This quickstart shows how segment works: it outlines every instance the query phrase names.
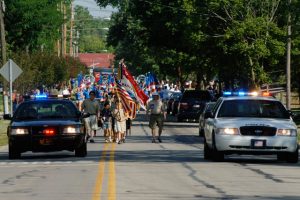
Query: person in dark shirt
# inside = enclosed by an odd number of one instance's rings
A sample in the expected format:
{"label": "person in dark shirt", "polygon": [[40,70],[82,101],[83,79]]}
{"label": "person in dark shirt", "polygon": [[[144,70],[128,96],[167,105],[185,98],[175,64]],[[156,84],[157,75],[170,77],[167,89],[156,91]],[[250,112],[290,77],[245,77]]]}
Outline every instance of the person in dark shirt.
{"label": "person in dark shirt", "polygon": [[104,105],[104,107],[101,113],[101,117],[103,121],[103,125],[104,135],[106,137],[105,142],[108,143],[108,142],[112,142],[112,133],[111,126],[112,128],[111,122],[112,124],[112,114],[110,109],[110,105],[109,102],[105,102]]}

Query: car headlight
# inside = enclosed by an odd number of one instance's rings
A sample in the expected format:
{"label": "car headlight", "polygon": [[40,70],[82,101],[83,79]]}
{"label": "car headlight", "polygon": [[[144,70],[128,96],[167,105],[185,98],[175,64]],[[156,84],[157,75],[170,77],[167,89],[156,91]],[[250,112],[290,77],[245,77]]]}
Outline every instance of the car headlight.
{"label": "car headlight", "polygon": [[29,133],[28,129],[24,128],[12,128],[11,131],[11,135],[24,135],[29,134]]}
{"label": "car headlight", "polygon": [[279,136],[297,136],[297,130],[295,129],[278,129],[277,134]]}
{"label": "car headlight", "polygon": [[231,135],[238,135],[239,133],[238,128],[218,128],[216,133],[218,134]]}
{"label": "car headlight", "polygon": [[80,133],[80,128],[78,127],[65,127],[63,130],[63,134],[71,134]]}

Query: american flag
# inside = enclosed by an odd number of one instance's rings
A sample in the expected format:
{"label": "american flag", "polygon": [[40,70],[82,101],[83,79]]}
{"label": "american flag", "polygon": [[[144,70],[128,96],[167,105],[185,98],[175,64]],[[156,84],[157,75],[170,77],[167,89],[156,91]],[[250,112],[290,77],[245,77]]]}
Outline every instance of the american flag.
{"label": "american flag", "polygon": [[134,119],[136,116],[136,104],[134,100],[132,99],[128,93],[117,79],[116,81],[116,89],[117,95],[121,102],[124,110],[126,112],[129,114],[129,118]]}

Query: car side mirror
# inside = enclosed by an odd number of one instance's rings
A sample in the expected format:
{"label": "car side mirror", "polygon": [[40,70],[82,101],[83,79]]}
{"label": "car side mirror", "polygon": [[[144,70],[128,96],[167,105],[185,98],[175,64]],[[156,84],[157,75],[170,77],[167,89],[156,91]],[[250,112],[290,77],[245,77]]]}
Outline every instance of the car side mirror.
{"label": "car side mirror", "polygon": [[205,119],[212,118],[213,118],[213,112],[211,111],[207,111],[209,112],[205,112],[204,117]]}
{"label": "car side mirror", "polygon": [[300,122],[300,114],[297,114],[289,111],[289,113],[292,118],[295,122]]}
{"label": "car side mirror", "polygon": [[12,118],[11,114],[4,114],[3,117],[4,120],[11,120]]}

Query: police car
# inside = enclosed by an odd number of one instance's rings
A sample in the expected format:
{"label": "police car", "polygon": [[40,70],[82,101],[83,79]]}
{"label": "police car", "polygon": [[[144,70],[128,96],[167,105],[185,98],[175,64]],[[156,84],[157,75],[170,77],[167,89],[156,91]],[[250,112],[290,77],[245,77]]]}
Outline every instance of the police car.
{"label": "police car", "polygon": [[7,129],[9,153],[9,159],[16,159],[21,157],[21,153],[28,151],[37,152],[47,152],[67,150],[71,151],[75,151],[75,156],[81,157],[85,157],[87,153],[87,137],[82,120],[83,117],[73,102],[67,99],[59,98],[49,98],[44,95],[37,95],[19,105],[12,117],[5,115],[5,119],[10,119],[11,122]]}
{"label": "police car", "polygon": [[223,97],[219,98],[212,111],[205,113],[206,123],[205,122],[204,133],[205,137],[204,142],[204,158],[219,161],[223,160],[225,154],[276,154],[278,160],[283,160],[292,163],[297,163],[299,154],[298,152],[297,133],[297,128],[291,117],[291,112],[287,110],[280,101],[266,94],[259,96],[257,92],[247,93],[243,92],[239,92],[235,94],[231,92],[225,92]]}

